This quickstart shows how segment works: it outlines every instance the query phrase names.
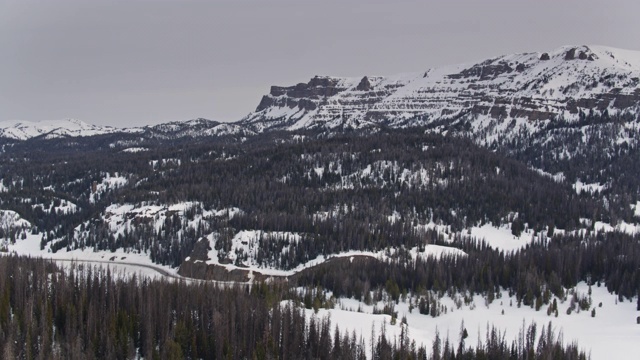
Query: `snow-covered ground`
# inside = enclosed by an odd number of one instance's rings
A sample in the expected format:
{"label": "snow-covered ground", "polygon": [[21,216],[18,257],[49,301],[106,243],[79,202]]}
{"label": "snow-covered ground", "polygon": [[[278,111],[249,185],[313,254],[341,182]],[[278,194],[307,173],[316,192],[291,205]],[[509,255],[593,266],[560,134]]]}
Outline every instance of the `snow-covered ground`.
{"label": "snow-covered ground", "polygon": [[[358,336],[363,336],[369,352],[372,327],[377,337],[384,325],[388,337],[399,337],[401,332],[401,319],[406,315],[408,335],[418,345],[423,344],[429,349],[437,331],[443,340],[448,336],[455,347],[459,343],[461,326],[466,328],[469,336],[465,341],[466,346],[474,347],[479,340],[484,340],[488,327],[496,326],[509,342],[517,338],[521,329],[535,322],[538,327],[538,337],[543,326],[550,324],[557,334],[562,332],[564,343],[570,343],[576,341],[581,349],[591,354],[593,360],[608,359],[628,359],[640,353],[640,325],[636,325],[636,318],[640,313],[636,311],[636,302],[627,300],[619,302],[616,295],[608,293],[605,287],[592,286],[591,309],[587,311],[575,312],[568,316],[566,311],[571,301],[558,301],[558,317],[547,315],[547,307],[543,306],[539,311],[527,306],[518,307],[515,298],[509,298],[508,292],[503,291],[501,297],[488,304],[482,296],[474,296],[471,304],[457,307],[454,300],[447,296],[440,299],[440,303],[447,307],[447,312],[435,317],[420,314],[416,306],[410,313],[408,300],[399,302],[394,309],[398,312],[396,325],[391,325],[391,315],[373,314],[373,305],[368,306],[353,299],[340,299],[334,310],[320,309],[316,315],[313,310],[305,310],[307,317],[315,316],[319,318],[330,316],[332,327],[337,326],[342,333],[355,331]],[[588,297],[589,287],[584,283],[580,283],[575,289],[579,296]],[[593,318],[591,311],[594,307],[597,314]],[[380,310],[383,306],[383,302],[376,305]]]}
{"label": "snow-covered ground", "polygon": [[424,225],[418,225],[415,230],[420,231],[434,230],[443,235],[446,240],[453,241],[455,236],[470,237],[485,242],[494,249],[508,251],[515,251],[523,248],[535,241],[536,237],[534,231],[530,229],[525,229],[518,237],[512,234],[510,223],[499,226],[495,226],[491,224],[486,224],[479,226],[473,226],[458,232],[451,231],[450,226],[432,223]]}
{"label": "snow-covered ground", "polygon": [[636,217],[640,217],[640,201],[638,202],[635,203],[637,204],[632,204],[631,206],[633,210],[634,208],[634,216]]}
{"label": "snow-covered ground", "polygon": [[535,236],[533,231],[529,229],[524,231],[518,237],[512,234],[510,225],[505,225],[498,227],[493,226],[490,224],[486,224],[479,227],[475,226],[470,229],[470,236],[480,239],[484,239],[488,245],[495,249],[509,251],[517,250],[523,248],[535,240]]}
{"label": "snow-covered ground", "polygon": [[27,221],[21,218],[19,214],[14,211],[10,210],[0,210],[0,226],[6,231],[11,228],[16,229],[31,228],[31,224]]}
{"label": "snow-covered ground", "polygon": [[[153,263],[149,254],[143,253],[128,252],[122,249],[98,251],[91,247],[67,251],[65,247],[53,253],[50,249],[55,240],[47,244],[41,249],[42,234],[31,234],[31,224],[12,211],[6,210],[0,210],[0,224],[5,223],[21,230],[20,235],[24,234],[25,240],[18,236],[13,244],[8,241],[2,241],[9,253],[49,259],[60,261],[71,261],[84,262],[97,265],[102,264],[116,266],[124,271],[129,270],[136,272],[160,274],[164,276],[177,277],[177,269]],[[108,207],[102,217],[108,222],[110,230],[116,235],[121,234],[135,226],[135,220],[142,218],[147,218],[152,220],[156,229],[161,227],[166,218],[175,214],[183,218],[185,211],[201,205],[198,203],[187,202],[164,206],[141,204],[137,205],[129,204],[115,204]],[[230,209],[203,211],[188,222],[188,226],[195,227],[203,217],[212,216],[227,216],[232,217],[241,211],[235,207]],[[107,177],[107,183],[118,183],[124,179],[121,177]],[[77,226],[75,235],[82,236],[82,226]]]}
{"label": "snow-covered ground", "polygon": [[[229,270],[240,269],[258,272],[270,276],[289,276],[307,268],[318,265],[334,257],[370,256],[384,261],[394,258],[398,249],[390,248],[378,251],[349,251],[318,257],[289,270],[284,270],[264,260],[260,265],[257,260],[257,252],[261,241],[283,241],[282,255],[286,255],[290,250],[291,245],[305,240],[305,234],[281,232],[269,232],[258,230],[243,230],[232,235],[230,251],[223,254],[216,245],[220,235],[216,232],[210,233],[207,237],[210,243],[207,263],[223,266]],[[154,229],[159,230],[167,217],[177,215],[184,218],[186,210],[198,208],[192,219],[188,220],[187,227],[195,228],[200,225],[204,219],[212,217],[232,217],[243,211],[236,208],[216,210],[203,210],[200,203],[190,202],[170,205],[134,204],[115,204],[108,207],[102,216],[109,224],[110,231],[117,236],[131,231],[141,219],[151,221]],[[49,250],[54,240],[40,249],[41,235],[30,234],[30,224],[11,211],[3,211],[0,216],[7,224],[12,223],[19,235],[26,234],[26,240],[17,235],[15,244],[4,243],[8,250],[23,255],[38,256],[61,260],[116,261],[147,266],[160,266],[151,262],[148,254],[143,253],[137,254],[118,249],[113,253],[109,251],[96,251],[91,247],[69,251],[64,248],[53,254]],[[536,236],[531,229],[525,229],[518,237],[512,234],[510,225],[495,226],[488,224],[473,227],[457,232],[452,232],[449,226],[431,223],[415,227],[417,231],[434,230],[443,235],[445,241],[452,241],[457,236],[469,237],[484,241],[493,248],[506,251],[513,251],[521,249],[535,241],[543,234]],[[440,258],[444,256],[467,256],[464,252],[454,247],[430,244],[421,251],[417,248],[407,249],[413,259]],[[620,231],[635,235],[640,230],[640,225],[624,223],[613,226],[598,221],[594,226],[594,230],[603,232]],[[79,237],[85,236],[80,226],[75,230]],[[161,267],[174,275],[175,270],[168,267]],[[399,216],[392,213],[389,220],[394,221]],[[559,228],[555,232],[563,232]],[[84,231],[88,231],[86,225]]]}
{"label": "snow-covered ground", "polygon": [[135,275],[138,279],[147,278],[145,279],[157,280],[165,278],[167,277],[153,268],[132,264],[126,264],[118,262],[96,262],[77,260],[54,260],[57,265],[68,271],[85,271],[90,268],[95,270],[110,271],[111,276],[122,279],[130,279]]}
{"label": "snow-covered ground", "polygon": [[237,233],[231,240],[231,246],[229,251],[223,255],[221,251],[216,249],[216,242],[219,241],[217,232],[209,235],[210,247],[211,249],[208,254],[208,264],[220,264],[219,258],[222,257],[234,264],[242,264],[242,268],[249,268],[253,270],[261,269],[265,271],[274,270],[267,267],[262,267],[257,263],[258,255],[258,250],[262,241],[278,241],[284,243],[282,251],[283,254],[288,253],[291,245],[302,241],[302,235],[297,233],[285,232],[269,232],[258,230],[245,230]]}
{"label": "snow-covered ground", "polygon": [[617,224],[618,225],[612,226],[609,223],[597,222],[594,225],[594,229],[599,232],[610,232],[617,231],[629,234],[630,235],[634,235],[640,232],[640,225],[636,224],[632,224],[622,221]]}

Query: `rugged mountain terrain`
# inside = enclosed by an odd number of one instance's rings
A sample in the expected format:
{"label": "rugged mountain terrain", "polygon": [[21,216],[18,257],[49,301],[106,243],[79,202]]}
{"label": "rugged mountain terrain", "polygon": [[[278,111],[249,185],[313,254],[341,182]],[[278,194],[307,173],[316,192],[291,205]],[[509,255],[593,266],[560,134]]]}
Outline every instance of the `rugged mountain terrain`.
{"label": "rugged mountain terrain", "polygon": [[[254,112],[235,124],[201,119],[128,129],[100,127],[76,121],[0,123],[0,252],[158,269],[165,276],[252,283],[252,294],[277,309],[281,306],[303,307],[316,314],[321,307],[340,312],[340,319],[386,314],[391,325],[403,310],[403,323],[389,329],[402,338],[399,352],[408,347],[406,316],[414,326],[410,337],[421,339],[422,331],[442,323],[453,332],[451,317],[431,320],[455,312],[479,330],[500,311],[512,329],[528,311],[536,320],[527,331],[535,339],[536,323],[573,324],[571,337],[589,326],[635,334],[630,327],[636,300],[640,306],[640,178],[638,53],[593,46],[576,46],[550,52],[505,56],[480,62],[391,77],[336,78],[315,76],[309,83],[271,89]],[[0,326],[8,318],[7,291],[0,291]],[[588,324],[596,315],[595,301],[614,298],[596,311],[606,316]],[[486,344],[504,343],[486,331]],[[54,314],[57,328],[63,326],[64,315]],[[14,263],[28,269],[28,260],[7,260]],[[32,277],[21,275],[10,280],[23,279],[33,285]],[[383,335],[376,351],[385,354]],[[635,349],[635,342],[625,342],[623,349]],[[196,348],[186,339],[180,348]],[[465,353],[464,337],[457,352]],[[592,331],[587,343],[600,335]]]}
{"label": "rugged mountain terrain", "polygon": [[[574,46],[549,52],[503,56],[468,65],[459,65],[399,76],[351,78],[315,77],[308,82],[290,87],[273,87],[255,111],[237,123],[224,123],[203,119],[126,129],[93,126],[76,120],[37,123],[7,122],[0,124],[3,141],[1,193],[6,235],[14,242],[17,234],[41,234],[42,251],[91,247],[100,250],[132,249],[145,253],[153,262],[178,267],[204,237],[213,247],[222,240],[228,250],[216,249],[219,266],[231,261],[243,265],[243,255],[230,251],[259,254],[236,243],[253,243],[259,238],[278,238],[288,253],[305,254],[276,259],[268,248],[261,255],[273,269],[289,270],[338,250],[381,251],[387,246],[420,245],[417,229],[477,234],[473,230],[490,224],[497,229],[505,226],[517,235],[527,229],[553,236],[555,227],[570,231],[605,224],[634,223],[640,198],[638,128],[640,53],[595,46]],[[349,223],[320,235],[316,230],[320,223],[334,221]],[[308,244],[329,243],[345,236],[348,232],[351,243],[334,244],[329,251]],[[378,237],[376,242],[355,240],[354,233]],[[290,248],[291,239],[304,239],[304,250]],[[274,213],[291,222],[267,225]],[[368,229],[370,223],[389,224],[390,228]],[[475,145],[498,152],[492,158]],[[248,241],[236,239],[245,230]]]}

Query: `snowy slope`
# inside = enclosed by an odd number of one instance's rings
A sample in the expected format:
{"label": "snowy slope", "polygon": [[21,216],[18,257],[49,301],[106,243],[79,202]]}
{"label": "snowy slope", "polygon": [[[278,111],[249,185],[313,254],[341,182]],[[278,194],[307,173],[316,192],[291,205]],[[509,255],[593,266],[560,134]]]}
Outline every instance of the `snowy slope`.
{"label": "snowy slope", "polygon": [[150,134],[154,137],[165,138],[178,138],[189,137],[193,138],[211,136],[218,136],[244,134],[246,131],[242,127],[232,123],[223,123],[201,118],[185,121],[177,121],[139,128],[139,131],[144,131]]}
{"label": "snowy slope", "polygon": [[[558,316],[547,314],[547,308],[543,307],[539,310],[526,306],[518,306],[516,298],[510,298],[507,291],[502,292],[501,297],[489,302],[481,296],[472,296],[470,304],[465,304],[460,298],[462,294],[455,294],[452,299],[448,294],[438,300],[448,310],[435,317],[420,314],[417,308],[410,309],[409,299],[415,305],[418,298],[415,294],[405,301],[401,301],[394,307],[398,315],[396,324],[392,325],[391,315],[373,314],[374,305],[380,310],[385,304],[384,300],[377,304],[367,305],[354,299],[338,299],[335,309],[320,309],[316,315],[312,309],[305,310],[307,316],[321,318],[329,316],[332,326],[338,327],[342,333],[355,331],[358,337],[362,336],[369,350],[372,331],[378,337],[383,326],[388,337],[396,340],[400,337],[402,325],[400,319],[406,316],[407,322],[405,330],[411,340],[430,349],[437,331],[443,341],[447,336],[455,348],[459,344],[461,327],[466,328],[469,336],[465,341],[466,347],[475,347],[479,340],[484,341],[488,327],[495,326],[509,342],[517,339],[523,326],[528,326],[533,323],[537,324],[538,334],[550,324],[556,335],[561,333],[566,344],[577,341],[580,348],[590,354],[593,360],[634,358],[631,354],[640,354],[640,344],[637,340],[640,335],[640,327],[636,323],[635,301],[619,301],[616,295],[609,293],[605,287],[592,286],[590,296],[588,284],[582,283],[569,291],[575,292],[579,298],[588,297],[591,302],[590,310],[575,312],[568,315],[566,310],[570,305],[570,299],[558,299]],[[595,308],[595,318],[590,312]]]}

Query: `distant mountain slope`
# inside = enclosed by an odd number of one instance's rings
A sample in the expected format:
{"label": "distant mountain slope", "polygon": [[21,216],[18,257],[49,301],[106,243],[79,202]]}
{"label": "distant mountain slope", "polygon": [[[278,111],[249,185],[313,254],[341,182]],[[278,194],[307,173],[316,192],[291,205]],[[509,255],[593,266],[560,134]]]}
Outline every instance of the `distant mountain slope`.
{"label": "distant mountain slope", "polygon": [[0,122],[0,137],[18,140],[25,140],[37,137],[51,138],[68,137],[81,137],[99,135],[115,132],[121,130],[111,127],[106,127],[88,124],[79,120],[70,119],[64,120],[52,120],[35,122],[11,120]]}
{"label": "distant mountain slope", "polygon": [[254,132],[244,129],[241,125],[230,123],[224,123],[200,118],[192,120],[169,122],[151,126],[124,128],[116,128],[108,126],[101,126],[89,124],[82,121],[73,119],[32,122],[26,121],[0,121],[0,138],[23,141],[36,138],[47,139],[70,137],[87,137],[110,134],[141,134],[153,138],[170,139],[185,138],[189,137],[193,138],[211,136],[218,136],[244,134],[250,135]]}

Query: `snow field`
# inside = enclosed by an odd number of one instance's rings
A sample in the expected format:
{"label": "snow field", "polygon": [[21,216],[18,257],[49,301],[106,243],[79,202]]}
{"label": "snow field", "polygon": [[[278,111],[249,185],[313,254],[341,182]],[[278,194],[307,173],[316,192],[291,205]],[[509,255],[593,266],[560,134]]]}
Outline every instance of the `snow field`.
{"label": "snow field", "polygon": [[[469,336],[465,341],[466,347],[475,347],[479,340],[483,341],[490,326],[495,326],[509,343],[518,338],[520,330],[524,327],[536,322],[539,336],[542,329],[550,323],[556,334],[562,334],[564,342],[568,344],[577,341],[580,348],[590,354],[593,360],[629,358],[630,354],[640,354],[640,325],[636,325],[636,317],[640,315],[636,310],[636,299],[618,301],[617,296],[608,292],[604,286],[598,287],[594,285],[591,289],[591,309],[596,309],[595,317],[592,317],[591,310],[577,312],[567,315],[566,311],[571,301],[558,300],[558,316],[547,315],[547,306],[543,306],[539,311],[524,305],[518,307],[516,297],[510,298],[507,291],[502,291],[501,296],[489,304],[481,295],[474,295],[472,303],[458,307],[455,300],[446,295],[438,301],[448,310],[437,317],[419,314],[417,306],[410,312],[409,299],[400,302],[394,307],[398,314],[395,325],[391,325],[392,317],[388,315],[373,314],[374,305],[380,310],[384,305],[384,301],[373,305],[367,305],[354,299],[338,299],[338,303],[334,309],[319,309],[316,315],[313,309],[304,309],[308,318],[329,316],[333,328],[337,326],[342,333],[355,331],[358,337],[362,335],[370,355],[370,340],[372,332],[378,337],[384,325],[387,336],[391,341],[400,337],[402,323],[401,319],[406,316],[408,337],[419,345],[423,345],[429,350],[437,331],[442,341],[447,337],[456,348],[460,340],[459,334],[462,326],[466,328]],[[581,283],[573,289],[581,296],[588,296],[589,288],[586,283]],[[418,298],[413,297],[414,306]]]}

